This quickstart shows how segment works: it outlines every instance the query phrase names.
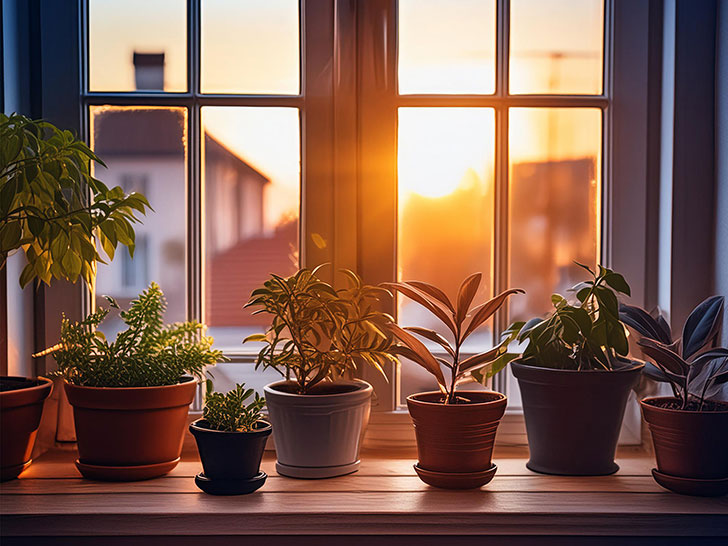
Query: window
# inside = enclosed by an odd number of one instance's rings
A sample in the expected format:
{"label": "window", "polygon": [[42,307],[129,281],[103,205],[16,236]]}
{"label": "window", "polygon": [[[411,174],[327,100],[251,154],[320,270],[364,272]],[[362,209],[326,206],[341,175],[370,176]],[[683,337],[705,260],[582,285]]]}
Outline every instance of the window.
{"label": "window", "polygon": [[[158,280],[170,299],[168,319],[201,318],[233,361],[214,372],[221,389],[241,379],[260,387],[273,377],[250,371],[255,348],[239,345],[245,335],[265,325],[241,309],[250,291],[271,272],[288,275],[300,264],[355,268],[369,284],[409,277],[430,281],[451,293],[469,272],[483,271],[482,298],[516,285],[529,291],[472,340],[472,350],[492,344],[509,320],[546,312],[551,292],[565,290],[579,278],[572,261],[613,263],[612,242],[624,239],[612,202],[636,190],[613,178],[613,159],[629,141],[613,142],[616,92],[627,78],[615,78],[615,18],[627,19],[631,10],[606,0],[360,0],[356,2],[288,0],[157,0],[135,3],[88,0],[85,4],[88,75],[83,97],[92,143],[110,168],[99,177],[145,189],[155,210],[140,229],[145,241],[145,264],[132,272],[116,261],[99,272],[98,293],[121,291],[121,276]],[[388,369],[388,381],[365,373],[375,386],[378,409],[395,410],[409,393],[435,386],[429,377],[405,362],[400,370]],[[404,324],[427,320],[415,306],[401,300],[390,306]],[[509,393],[514,411],[519,405],[516,386],[502,373],[494,386]],[[108,31],[119,17],[127,23],[123,33]],[[644,276],[644,263],[630,267]]]}

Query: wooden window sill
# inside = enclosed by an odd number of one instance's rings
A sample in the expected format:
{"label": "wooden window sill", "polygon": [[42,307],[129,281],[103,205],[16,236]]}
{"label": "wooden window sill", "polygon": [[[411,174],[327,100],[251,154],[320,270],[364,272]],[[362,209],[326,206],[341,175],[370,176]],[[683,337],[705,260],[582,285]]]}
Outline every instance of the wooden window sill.
{"label": "wooden window sill", "polygon": [[358,545],[357,537],[376,535],[396,537],[396,544],[430,544],[435,535],[455,537],[448,544],[491,544],[480,537],[492,537],[493,544],[527,544],[529,537],[548,535],[563,537],[557,544],[579,544],[619,537],[620,545],[633,543],[627,537],[640,537],[635,544],[647,544],[646,537],[690,537],[689,545],[701,538],[710,543],[728,535],[728,497],[716,499],[684,497],[664,491],[651,479],[652,456],[635,449],[622,449],[618,458],[621,470],[613,476],[593,477],[542,476],[525,469],[526,453],[521,449],[499,449],[494,457],[499,469],[494,481],[478,491],[440,491],[424,485],[412,471],[413,453],[385,454],[380,451],[364,451],[360,470],[353,475],[324,480],[295,480],[276,475],[273,454],[266,453],[262,469],[270,475],[263,489],[249,496],[215,497],[199,492],[191,478],[202,469],[197,458],[185,458],[170,475],[149,481],[129,483],[102,483],[82,479],[73,465],[76,452],[56,450],[44,454],[17,480],[0,484],[0,534],[3,544],[164,544],[163,536],[178,546],[204,536],[204,546],[239,543],[233,539],[244,535],[266,535],[264,544],[308,544],[307,534],[313,544],[341,543],[321,537],[348,534],[347,546]]}

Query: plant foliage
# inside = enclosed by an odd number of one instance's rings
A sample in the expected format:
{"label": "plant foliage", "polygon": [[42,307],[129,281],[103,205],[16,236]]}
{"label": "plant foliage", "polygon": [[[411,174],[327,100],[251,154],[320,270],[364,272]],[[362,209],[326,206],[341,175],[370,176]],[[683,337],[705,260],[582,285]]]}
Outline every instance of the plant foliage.
{"label": "plant foliage", "polygon": [[686,410],[695,406],[700,412],[708,400],[718,400],[724,392],[725,386],[728,382],[728,348],[717,347],[709,348],[715,345],[720,334],[724,310],[724,296],[712,296],[705,300],[692,311],[685,323],[682,334],[682,339],[673,340],[671,328],[665,319],[659,314],[652,315],[637,306],[620,305],[620,316],[622,321],[636,331],[641,337],[638,343],[644,353],[653,363],[647,362],[644,369],[645,374],[656,380],[669,383],[676,398],[680,399],[680,408]]}
{"label": "plant foliage", "polygon": [[622,275],[600,265],[597,272],[582,264],[577,264],[592,275],[592,279],[578,284],[571,289],[575,294],[577,300],[571,303],[559,293],[552,295],[553,312],[546,318],[535,318],[525,322],[516,322],[511,325],[510,330],[518,332],[517,341],[528,343],[520,359],[521,363],[542,367],[571,370],[588,370],[595,369],[610,370],[628,361],[624,358],[629,354],[629,346],[624,326],[620,321],[617,294],[630,295],[630,288]]}
{"label": "plant foliage", "polygon": [[[64,317],[62,324],[60,343],[37,356],[52,353],[59,365],[58,373],[68,382],[76,385],[98,387],[141,387],[171,385],[179,382],[186,373],[202,379],[206,366],[212,365],[224,359],[220,351],[212,349],[213,338],[204,335],[205,326],[195,321],[163,325],[163,315],[166,305],[162,291],[156,283],[152,283],[130,306],[128,310],[119,313],[127,329],[119,333],[113,342],[109,342],[97,328],[109,313],[109,309],[100,308],[80,322],[71,322]],[[113,298],[107,298],[111,308],[120,309]]]}
{"label": "plant foliage", "polygon": [[248,336],[243,342],[256,341],[266,344],[257,356],[256,368],[273,368],[286,377],[295,381],[298,394],[306,394],[323,381],[338,379],[349,375],[362,366],[371,365],[382,373],[385,362],[397,360],[390,352],[394,341],[386,326],[392,320],[390,316],[377,310],[379,296],[387,291],[363,284],[356,274],[348,270],[341,270],[348,280],[347,288],[335,289],[317,276],[317,270],[302,269],[287,279],[274,274],[261,288],[254,290],[246,306],[257,308],[254,314],[265,313],[272,316],[271,324],[266,333]]}
{"label": "plant foliage", "polygon": [[24,286],[36,279],[49,284],[53,278],[75,282],[80,276],[93,287],[97,262],[105,263],[97,250],[97,242],[111,260],[119,243],[127,247],[132,257],[134,249],[134,223],[139,221],[135,213],[145,214],[149,204],[144,196],[138,193],[125,194],[121,187],[109,188],[91,175],[90,162],[104,163],[83,143],[66,130],[60,130],[45,121],[33,121],[21,115],[0,114],[0,266],[4,266],[9,254],[19,249],[24,250],[27,263],[20,276],[20,285]]}
{"label": "plant foliage", "polygon": [[[489,319],[504,303],[510,295],[525,292],[520,289],[511,289],[476,307],[471,307],[482,279],[482,273],[475,273],[464,280],[459,289],[456,302],[452,302],[443,291],[427,283],[416,281],[383,283],[383,286],[399,292],[427,309],[447,327],[450,339],[432,330],[418,327],[401,327],[393,322],[387,325],[400,342],[395,348],[395,353],[419,364],[434,376],[444,396],[444,403],[449,404],[457,403],[456,386],[474,373],[479,373],[481,379],[492,377],[517,356],[507,352],[508,345],[514,338],[514,331],[506,331],[498,345],[488,351],[463,358],[461,348],[466,339]],[[444,349],[447,358],[436,357],[417,336],[435,343]],[[449,370],[449,383],[445,378],[441,366]]]}
{"label": "plant foliage", "polygon": [[254,399],[246,405],[246,401],[254,394],[254,389],[245,389],[245,384],[238,384],[226,394],[212,391],[212,383],[208,381],[208,389],[205,398],[205,405],[203,411],[203,419],[207,421],[208,427],[213,430],[232,432],[248,432],[253,430],[255,426],[262,418],[261,412],[265,405],[265,400],[256,393]]}

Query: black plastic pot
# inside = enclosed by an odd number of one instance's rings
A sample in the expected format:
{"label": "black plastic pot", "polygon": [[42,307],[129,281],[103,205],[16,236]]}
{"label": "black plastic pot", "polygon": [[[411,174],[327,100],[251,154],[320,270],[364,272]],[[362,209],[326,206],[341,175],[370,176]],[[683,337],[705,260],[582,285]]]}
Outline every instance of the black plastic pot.
{"label": "black plastic pot", "polygon": [[603,475],[615,473],[619,468],[614,459],[617,443],[627,401],[631,390],[638,382],[644,364],[638,363],[611,371],[579,371],[544,368],[514,362],[511,369],[519,384],[528,438],[530,457],[526,467],[537,472],[561,475]]}
{"label": "black plastic pot", "polygon": [[260,471],[260,465],[268,436],[271,434],[272,428],[269,423],[262,421],[258,422],[255,430],[248,432],[224,432],[210,429],[206,420],[200,419],[190,424],[190,431],[196,440],[204,472],[196,477],[196,484],[207,493],[228,495],[249,493],[261,487],[268,475]]}

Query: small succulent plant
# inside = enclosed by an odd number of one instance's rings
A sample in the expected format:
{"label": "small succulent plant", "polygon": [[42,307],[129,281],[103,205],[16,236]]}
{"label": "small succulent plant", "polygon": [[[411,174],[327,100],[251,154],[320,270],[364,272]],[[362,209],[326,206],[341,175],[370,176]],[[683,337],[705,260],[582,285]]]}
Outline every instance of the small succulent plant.
{"label": "small succulent plant", "polygon": [[207,421],[208,428],[219,431],[234,432],[248,432],[254,429],[256,424],[263,418],[261,412],[265,405],[265,400],[256,393],[253,400],[246,404],[247,400],[254,394],[254,390],[250,388],[246,389],[244,384],[237,384],[232,390],[225,394],[212,391],[212,383],[208,380],[203,413],[203,419]]}

